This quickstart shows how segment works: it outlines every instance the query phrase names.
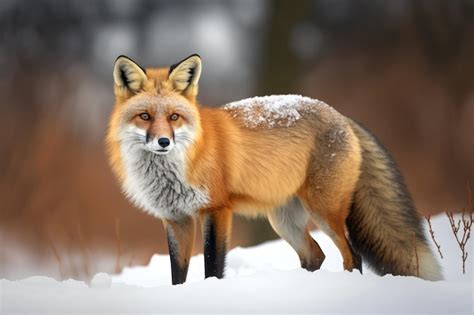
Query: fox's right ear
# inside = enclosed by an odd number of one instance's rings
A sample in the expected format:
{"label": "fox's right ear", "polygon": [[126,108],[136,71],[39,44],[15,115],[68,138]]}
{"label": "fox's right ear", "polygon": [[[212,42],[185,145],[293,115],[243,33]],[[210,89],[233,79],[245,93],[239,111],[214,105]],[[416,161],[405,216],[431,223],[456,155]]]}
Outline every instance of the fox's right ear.
{"label": "fox's right ear", "polygon": [[125,92],[130,91],[135,93],[139,91],[147,79],[146,71],[142,68],[130,58],[122,55],[116,59],[114,66],[114,70],[113,74],[115,86],[117,92]]}

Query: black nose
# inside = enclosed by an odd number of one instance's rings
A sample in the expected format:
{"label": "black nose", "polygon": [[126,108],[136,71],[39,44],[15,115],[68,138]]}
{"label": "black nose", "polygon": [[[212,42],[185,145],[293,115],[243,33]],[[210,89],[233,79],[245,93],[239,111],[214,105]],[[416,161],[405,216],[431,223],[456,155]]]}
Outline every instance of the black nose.
{"label": "black nose", "polygon": [[158,143],[161,147],[165,148],[170,145],[170,140],[167,138],[163,137],[158,139]]}

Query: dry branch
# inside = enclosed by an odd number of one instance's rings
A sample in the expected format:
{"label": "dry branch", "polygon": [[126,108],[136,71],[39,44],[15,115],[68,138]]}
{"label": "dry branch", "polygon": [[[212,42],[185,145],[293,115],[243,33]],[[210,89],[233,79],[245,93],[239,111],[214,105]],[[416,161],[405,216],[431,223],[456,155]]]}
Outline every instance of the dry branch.
{"label": "dry branch", "polygon": [[[472,192],[469,184],[467,184],[468,200],[468,212],[464,207],[461,214],[461,218],[456,223],[453,212],[446,212],[454,235],[457,242],[461,251],[462,264],[463,274],[465,274],[465,269],[466,261],[468,257],[468,253],[466,249],[466,245],[470,237],[472,224],[473,224],[473,213]],[[458,233],[462,230],[462,236]]]}
{"label": "dry branch", "polygon": [[415,254],[416,260],[416,276],[419,277],[419,259],[417,250],[416,237],[416,232],[414,232],[413,235],[413,242]]}
{"label": "dry branch", "polygon": [[121,269],[120,256],[121,258],[121,247],[120,228],[120,219],[118,218],[116,218],[115,223],[115,232],[117,248],[116,262],[115,265],[115,273],[120,273]]}
{"label": "dry branch", "polygon": [[49,244],[53,253],[54,256],[58,264],[60,279],[60,280],[64,280],[65,277],[64,274],[62,266],[62,260],[58,250],[51,238],[49,238]]}
{"label": "dry branch", "polygon": [[129,261],[127,266],[133,266],[133,264],[135,257],[135,253],[133,253],[130,257]]}
{"label": "dry branch", "polygon": [[441,247],[438,242],[437,242],[435,237],[435,233],[432,227],[431,221],[431,217],[432,216],[429,215],[425,216],[425,218],[427,220],[429,227],[429,231],[432,239],[434,243],[437,248],[439,254],[442,260],[444,258],[442,253],[441,251]]}
{"label": "dry branch", "polygon": [[91,278],[91,270],[90,253],[86,244],[82,230],[82,226],[80,221],[78,220],[76,225],[79,244],[81,252],[83,259],[83,268],[86,278],[89,279]]}

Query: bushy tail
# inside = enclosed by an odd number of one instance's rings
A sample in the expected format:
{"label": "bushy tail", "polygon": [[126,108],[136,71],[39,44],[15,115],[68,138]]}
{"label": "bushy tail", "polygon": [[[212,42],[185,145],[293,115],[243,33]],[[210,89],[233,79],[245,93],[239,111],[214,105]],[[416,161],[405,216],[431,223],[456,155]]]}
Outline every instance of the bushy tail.
{"label": "bushy tail", "polygon": [[351,121],[351,125],[361,144],[363,158],[360,178],[355,192],[353,205],[346,223],[348,227],[351,244],[370,266],[379,274],[386,274],[418,276],[430,280],[442,280],[440,267],[427,242],[421,217],[417,213],[411,197],[406,187],[396,164],[389,154],[372,134],[356,123]]}

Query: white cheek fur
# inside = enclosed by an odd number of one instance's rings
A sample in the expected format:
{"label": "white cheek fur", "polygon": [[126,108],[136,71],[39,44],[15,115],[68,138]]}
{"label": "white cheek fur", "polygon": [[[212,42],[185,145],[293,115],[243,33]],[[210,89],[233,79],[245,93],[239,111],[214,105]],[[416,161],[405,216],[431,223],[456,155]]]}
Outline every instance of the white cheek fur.
{"label": "white cheek fur", "polygon": [[129,125],[128,129],[133,132],[137,133],[139,135],[147,137],[146,136],[146,132],[147,134],[146,130],[139,128],[133,125]]}

